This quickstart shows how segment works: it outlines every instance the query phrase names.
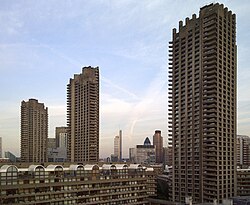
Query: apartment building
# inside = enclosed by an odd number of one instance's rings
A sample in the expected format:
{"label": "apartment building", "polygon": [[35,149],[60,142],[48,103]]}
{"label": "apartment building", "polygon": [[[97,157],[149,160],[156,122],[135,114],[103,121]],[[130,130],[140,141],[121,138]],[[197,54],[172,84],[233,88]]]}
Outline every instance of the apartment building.
{"label": "apartment building", "polygon": [[21,162],[33,162],[40,163],[47,162],[47,157],[48,123],[48,109],[43,103],[39,103],[37,99],[30,99],[27,102],[23,101],[21,103]]}
{"label": "apartment building", "polygon": [[248,196],[248,200],[250,201],[250,196],[249,198],[250,194],[250,167],[245,169],[238,168],[237,171],[237,196]]}
{"label": "apartment building", "polygon": [[29,166],[21,168],[15,165],[2,165],[0,169],[0,180],[1,184],[0,189],[0,204],[4,205],[7,204],[15,205],[20,204],[54,205],[67,204],[96,204],[108,205],[115,204],[148,204],[147,198],[152,197],[156,195],[156,189],[155,174],[153,168],[148,168],[144,167],[139,164],[105,164],[101,165],[93,164],[69,164],[66,166],[52,164],[48,164],[47,166],[31,164]]}
{"label": "apartment building", "polygon": [[72,162],[98,162],[99,158],[99,68],[88,67],[84,67],[81,74],[75,74],[73,79],[71,79],[67,87],[67,114],[68,136],[68,143],[67,152],[68,160]]}
{"label": "apartment building", "polygon": [[237,135],[237,165],[240,166],[250,166],[250,137],[245,135]]}
{"label": "apartment building", "polygon": [[173,156],[173,187],[172,198],[174,202],[185,202],[186,197],[192,197],[193,203],[213,202],[215,200],[221,203],[222,199],[226,199],[236,195],[237,178],[236,173],[236,111],[237,107],[236,100],[237,71],[236,66],[237,59],[236,36],[236,16],[223,5],[217,3],[207,5],[201,8],[198,17],[194,14],[191,19],[186,18],[185,23],[179,21],[179,29],[174,28],[171,42],[169,46],[170,50],[169,59],[169,121],[170,133],[169,137],[172,138]]}

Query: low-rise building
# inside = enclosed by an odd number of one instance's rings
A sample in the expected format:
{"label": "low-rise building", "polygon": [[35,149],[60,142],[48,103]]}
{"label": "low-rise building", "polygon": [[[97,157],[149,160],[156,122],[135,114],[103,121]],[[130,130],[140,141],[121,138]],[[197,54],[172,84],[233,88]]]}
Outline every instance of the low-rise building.
{"label": "low-rise building", "polygon": [[9,160],[9,162],[13,162],[14,163],[18,161],[16,156],[12,153],[10,151],[6,151],[5,154],[5,158],[8,158]]}
{"label": "low-rise building", "polygon": [[250,137],[245,135],[237,135],[237,165],[240,166],[250,166]]}
{"label": "low-rise building", "polygon": [[11,205],[24,204],[55,205],[64,204],[122,204],[148,204],[147,198],[152,197],[156,195],[156,191],[155,174],[153,168],[146,168],[139,164],[103,164],[101,167],[96,164],[88,164],[84,165],[80,164],[70,164],[66,166],[51,164],[47,166],[33,164],[23,168],[17,166],[19,165],[3,165],[0,169],[0,205],[11,204]]}
{"label": "low-rise building", "polygon": [[[237,196],[250,196],[250,167],[246,169],[237,169]],[[250,199],[249,200],[250,202]]]}

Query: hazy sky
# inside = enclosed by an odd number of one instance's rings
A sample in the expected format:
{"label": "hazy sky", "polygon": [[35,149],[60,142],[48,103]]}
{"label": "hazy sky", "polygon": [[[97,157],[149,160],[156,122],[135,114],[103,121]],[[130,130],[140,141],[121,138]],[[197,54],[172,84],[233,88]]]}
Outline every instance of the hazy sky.
{"label": "hazy sky", "polygon": [[[85,66],[99,66],[101,78],[100,128],[100,157],[108,157],[113,151],[113,137],[118,134],[119,129],[123,130],[124,155],[128,156],[128,148],[142,143],[147,136],[152,140],[155,129],[160,129],[164,138],[164,145],[167,145],[167,95],[168,43],[171,39],[172,29],[178,26],[178,22],[196,13],[198,17],[200,7],[213,2],[201,0],[81,0],[52,0],[48,1],[0,0],[0,135],[3,139],[3,150],[19,155],[20,151],[20,105],[22,100],[26,101],[30,98],[35,98],[46,105],[49,110],[49,137],[54,137],[55,126],[66,126],[66,86],[75,73],[81,73],[81,68]],[[250,42],[250,0],[235,1],[225,0],[221,2],[236,14],[237,20],[238,76],[238,134],[250,135]]]}

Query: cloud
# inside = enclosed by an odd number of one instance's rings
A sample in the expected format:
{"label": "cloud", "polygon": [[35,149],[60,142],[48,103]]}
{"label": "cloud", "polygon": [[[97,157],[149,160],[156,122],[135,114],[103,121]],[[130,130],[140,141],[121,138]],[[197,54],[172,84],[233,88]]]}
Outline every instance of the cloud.
{"label": "cloud", "polygon": [[[122,129],[125,136],[123,146],[125,157],[128,153],[128,148],[136,145],[134,144],[142,144],[145,137],[153,135],[155,129],[161,129],[165,137],[167,133],[167,91],[166,87],[167,81],[165,67],[162,67],[159,72],[154,79],[150,82],[146,92],[142,95],[140,99],[133,100],[134,95],[129,95],[132,99],[121,100],[121,98],[118,99],[108,94],[102,94],[103,98],[102,111],[102,130],[105,130],[105,133],[102,133],[100,141],[101,147],[107,144],[107,140],[113,145],[113,138],[118,130]],[[108,156],[109,152],[105,149],[101,149],[101,156]]]}
{"label": "cloud", "polygon": [[112,88],[118,90],[122,92],[120,95],[120,96],[124,96],[124,94],[128,95],[129,96],[133,98],[131,99],[138,99],[138,97],[133,93],[124,88],[123,88],[120,86],[114,83],[110,80],[103,76],[101,76],[101,82],[103,83],[102,86],[105,87],[105,86],[109,88],[107,89]]}
{"label": "cloud", "polygon": [[[69,79],[76,73],[80,73],[83,66],[88,65],[99,65],[101,72],[101,126],[100,151],[102,156],[109,155],[113,145],[113,137],[121,128],[124,132],[124,150],[126,154],[129,147],[143,142],[144,138],[153,134],[154,129],[162,129],[163,136],[167,139],[167,57],[168,43],[171,39],[172,29],[178,26],[178,21],[190,17],[194,13],[198,14],[199,8],[208,2],[195,0],[186,1],[150,0],[139,1],[129,0],[107,0],[86,1],[78,0],[73,1],[67,0],[62,1],[53,0],[49,3],[41,1],[1,1],[0,16],[1,29],[0,34],[0,79],[1,95],[0,118],[7,123],[1,123],[0,134],[4,131],[4,135],[11,138],[15,136],[19,139],[19,129],[20,101],[34,96],[44,103],[49,107],[50,136],[54,136],[54,127],[66,124],[66,86]],[[222,1],[228,8],[237,14],[238,73],[239,119],[239,132],[249,134],[250,130],[247,126],[249,116],[248,103],[241,103],[250,99],[248,90],[249,84],[247,80],[250,72],[248,68],[248,55],[250,46],[248,12],[250,5],[246,0],[239,3],[226,0]],[[10,130],[7,122],[14,123]],[[15,118],[17,121],[8,121],[9,118]],[[5,102],[10,106],[2,106]]]}

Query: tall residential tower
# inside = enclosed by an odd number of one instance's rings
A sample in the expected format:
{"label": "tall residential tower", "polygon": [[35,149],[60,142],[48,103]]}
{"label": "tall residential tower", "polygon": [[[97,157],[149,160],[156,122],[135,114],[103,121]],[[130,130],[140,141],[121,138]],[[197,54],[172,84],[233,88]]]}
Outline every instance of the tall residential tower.
{"label": "tall residential tower", "polygon": [[43,103],[39,103],[37,99],[30,99],[26,102],[22,100],[21,107],[21,162],[35,162],[40,163],[47,162],[47,150],[48,128],[48,109]]}
{"label": "tall residential tower", "polygon": [[236,110],[237,71],[236,66],[237,59],[236,54],[236,15],[220,4],[216,3],[205,6],[200,9],[199,18],[194,14],[191,19],[186,17],[185,26],[181,20],[179,23],[179,29],[173,29],[172,41],[170,43],[170,57],[169,78],[170,86],[169,90],[170,116],[170,137],[172,137],[173,155],[173,189],[172,196],[174,202],[184,202],[186,197],[192,197],[193,201],[198,203],[205,202],[211,202],[215,200],[219,202],[236,194]]}
{"label": "tall residential tower", "polygon": [[97,162],[99,159],[99,68],[88,67],[84,67],[81,74],[75,74],[73,79],[71,79],[67,87],[67,114],[68,136],[68,160],[72,162]]}

